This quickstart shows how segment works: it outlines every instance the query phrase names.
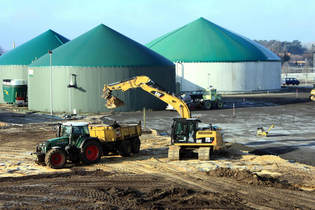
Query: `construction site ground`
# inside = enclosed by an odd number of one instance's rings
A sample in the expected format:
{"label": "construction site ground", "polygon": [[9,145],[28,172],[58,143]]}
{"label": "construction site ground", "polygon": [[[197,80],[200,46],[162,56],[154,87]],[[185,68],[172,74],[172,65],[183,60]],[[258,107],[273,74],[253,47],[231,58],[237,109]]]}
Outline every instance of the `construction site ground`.
{"label": "construction site ground", "polygon": [[[285,92],[278,93],[224,96],[225,105],[223,110],[193,111],[192,115],[199,118],[204,122],[212,123],[223,128],[227,145],[225,149],[214,154],[214,159],[209,161],[198,161],[196,154],[188,154],[180,161],[168,161],[167,152],[170,141],[169,135],[172,118],[177,117],[177,113],[170,111],[146,111],[145,133],[141,137],[141,150],[139,154],[128,157],[121,157],[116,154],[103,157],[100,163],[92,165],[75,165],[68,163],[65,169],[56,170],[34,164],[32,153],[37,143],[56,136],[54,128],[57,122],[63,121],[61,116],[51,116],[47,114],[30,112],[22,108],[14,108],[8,105],[0,105],[0,208],[45,208],[49,209],[70,208],[88,209],[92,208],[115,209],[127,209],[144,208],[161,209],[168,208],[225,209],[315,209],[315,169],[314,158],[315,150],[314,109],[315,103],[308,102],[308,90],[301,89],[297,91],[292,89]],[[134,123],[143,119],[143,112],[122,113],[113,112],[94,115],[82,115],[81,121],[112,123],[114,119],[123,123]],[[268,137],[255,137],[257,127],[269,127],[273,122],[275,126]]]}

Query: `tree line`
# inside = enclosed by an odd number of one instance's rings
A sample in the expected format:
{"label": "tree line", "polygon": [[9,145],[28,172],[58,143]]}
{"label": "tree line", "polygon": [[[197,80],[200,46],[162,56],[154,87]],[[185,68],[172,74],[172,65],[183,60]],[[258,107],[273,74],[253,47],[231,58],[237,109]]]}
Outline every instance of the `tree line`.
{"label": "tree line", "polygon": [[298,40],[294,40],[291,42],[287,41],[269,40],[254,40],[269,49],[278,55],[281,59],[281,63],[284,64],[284,63],[292,60],[293,57],[293,64],[295,60],[297,66],[296,58],[300,59],[306,62],[305,65],[312,66],[313,64],[313,59],[312,54],[314,50],[315,53],[315,46],[312,46],[312,47],[308,49],[302,46],[301,42]]}
{"label": "tree line", "polygon": [[280,54],[284,54],[289,53],[297,55],[303,55],[307,50],[308,49],[304,48],[299,40],[294,40],[291,42],[285,41],[269,40],[254,40],[257,42],[261,44],[269,49],[275,53],[279,55]]}

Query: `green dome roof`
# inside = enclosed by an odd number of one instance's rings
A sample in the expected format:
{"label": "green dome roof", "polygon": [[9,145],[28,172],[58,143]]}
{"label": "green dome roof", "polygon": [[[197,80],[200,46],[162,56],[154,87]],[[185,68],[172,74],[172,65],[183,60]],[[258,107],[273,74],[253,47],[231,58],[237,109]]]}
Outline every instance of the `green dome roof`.
{"label": "green dome roof", "polygon": [[203,18],[200,18],[176,30],[166,34],[154,40],[146,45],[146,46],[169,59],[175,62],[233,62],[256,61],[280,61],[279,57],[268,49],[257,43],[244,37],[231,32]]}
{"label": "green dome roof", "polygon": [[[110,28],[102,24],[101,24],[96,27],[74,39],[66,44],[54,50],[52,56],[52,62],[54,66],[68,66],[101,67],[142,66],[173,66],[173,63],[162,56],[142,45],[134,41]],[[49,66],[49,55],[47,54],[42,57],[32,64],[31,66]]]}
{"label": "green dome roof", "polygon": [[0,65],[28,65],[33,61],[48,53],[48,50],[52,50],[69,41],[68,39],[55,32],[54,31],[49,29],[49,30],[43,33],[29,41],[3,54],[0,58]]}

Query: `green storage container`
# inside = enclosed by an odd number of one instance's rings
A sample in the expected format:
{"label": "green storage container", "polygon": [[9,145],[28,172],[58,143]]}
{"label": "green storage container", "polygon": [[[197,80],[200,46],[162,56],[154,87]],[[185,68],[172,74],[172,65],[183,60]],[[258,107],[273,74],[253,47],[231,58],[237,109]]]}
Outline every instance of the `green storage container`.
{"label": "green storage container", "polygon": [[21,80],[15,79],[17,80],[3,80],[3,100],[7,103],[15,103],[16,101],[16,99],[21,100],[25,102],[27,97],[27,85],[25,80]]}

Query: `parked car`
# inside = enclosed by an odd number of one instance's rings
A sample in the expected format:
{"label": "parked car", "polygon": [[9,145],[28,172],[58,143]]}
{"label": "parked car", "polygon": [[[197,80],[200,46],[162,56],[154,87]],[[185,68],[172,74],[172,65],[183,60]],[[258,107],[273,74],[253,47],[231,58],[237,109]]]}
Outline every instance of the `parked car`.
{"label": "parked car", "polygon": [[283,86],[284,85],[299,85],[300,83],[300,81],[295,78],[285,78]]}

